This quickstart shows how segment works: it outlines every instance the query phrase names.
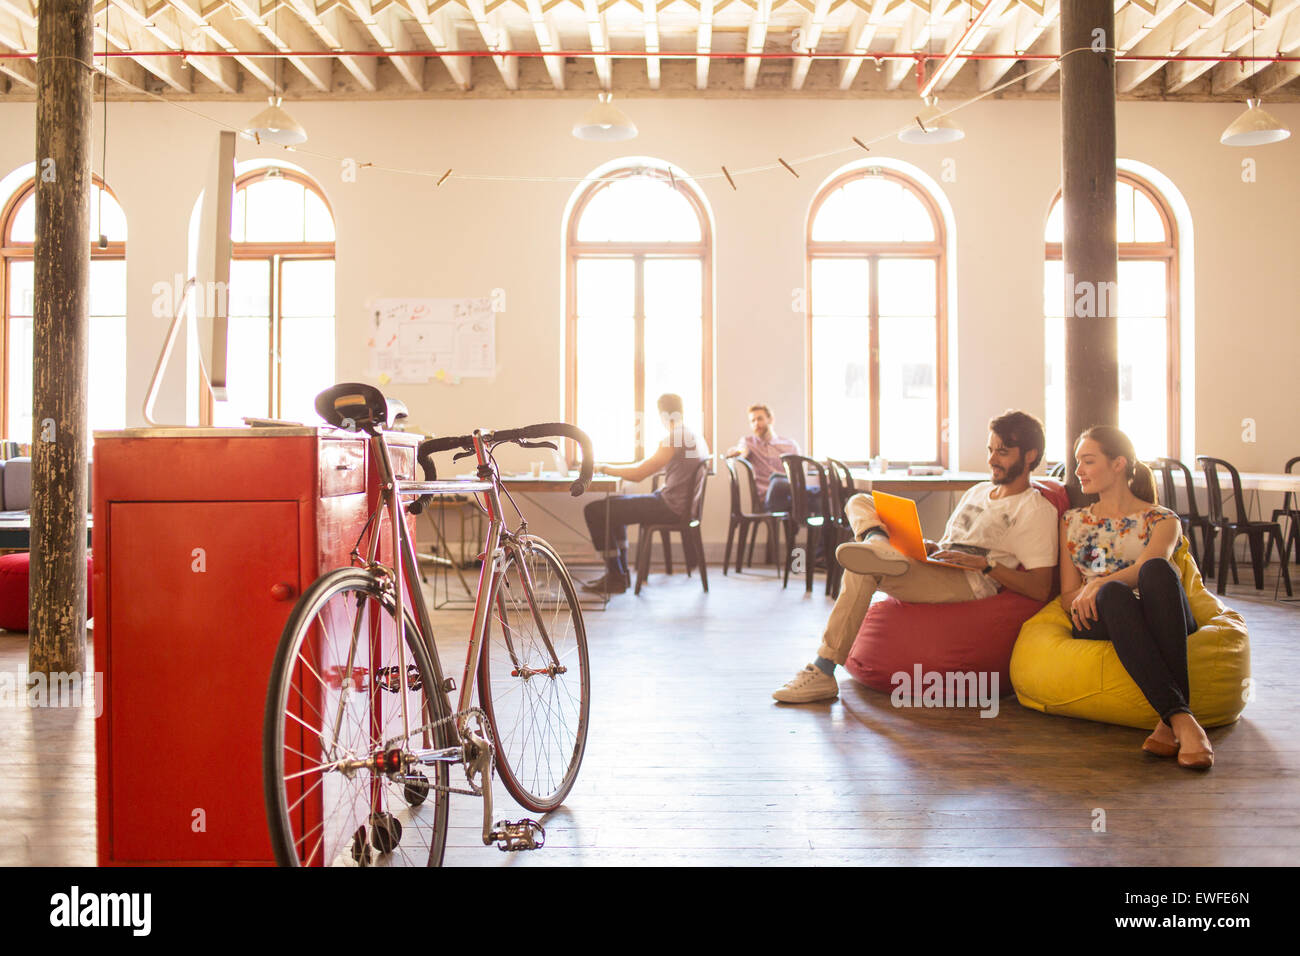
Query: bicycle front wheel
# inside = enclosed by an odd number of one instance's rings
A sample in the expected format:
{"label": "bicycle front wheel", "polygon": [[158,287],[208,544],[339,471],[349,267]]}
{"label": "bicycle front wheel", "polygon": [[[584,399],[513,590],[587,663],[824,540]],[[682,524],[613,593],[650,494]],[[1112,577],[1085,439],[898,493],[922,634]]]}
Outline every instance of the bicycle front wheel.
{"label": "bicycle front wheel", "polygon": [[447,763],[421,764],[420,757],[449,746],[448,704],[428,652],[412,618],[407,616],[399,639],[392,593],[369,571],[347,567],[325,575],[302,595],[286,623],[273,667],[264,721],[264,792],[275,860],[282,866],[437,866],[442,863],[448,820]]}
{"label": "bicycle front wheel", "polygon": [[480,702],[487,714],[494,740],[496,767],[508,792],[521,806],[540,814],[559,806],[573,787],[584,754],[590,711],[590,687],[587,641],[580,606],[568,571],[550,546],[539,538],[527,536],[512,550],[493,586],[478,673]]}

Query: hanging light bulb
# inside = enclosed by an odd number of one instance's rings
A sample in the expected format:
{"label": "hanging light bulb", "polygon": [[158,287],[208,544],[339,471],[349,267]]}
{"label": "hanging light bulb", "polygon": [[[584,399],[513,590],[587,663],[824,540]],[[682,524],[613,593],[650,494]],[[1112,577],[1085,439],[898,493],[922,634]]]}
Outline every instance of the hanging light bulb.
{"label": "hanging light bulb", "polygon": [[1247,109],[1221,134],[1220,141],[1223,145],[1241,147],[1264,145],[1279,142],[1288,138],[1291,134],[1288,128],[1261,107],[1261,100],[1257,98],[1248,98]]}
{"label": "hanging light bulb", "polygon": [[636,137],[638,133],[636,125],[621,111],[612,105],[612,93],[602,91],[598,96],[599,103],[586,112],[573,128],[572,133],[577,138],[589,141],[617,141],[626,140]]}
{"label": "hanging light bulb", "polygon": [[269,106],[250,120],[244,130],[245,136],[283,146],[299,145],[307,140],[305,129],[281,107],[281,98],[277,96],[268,97]]}
{"label": "hanging light bulb", "polygon": [[900,141],[910,144],[943,144],[950,143],[963,139],[965,135],[964,131],[948,117],[940,115],[941,111],[936,97],[932,95],[924,98],[925,105],[917,116],[920,126],[914,124],[901,131],[898,136]]}

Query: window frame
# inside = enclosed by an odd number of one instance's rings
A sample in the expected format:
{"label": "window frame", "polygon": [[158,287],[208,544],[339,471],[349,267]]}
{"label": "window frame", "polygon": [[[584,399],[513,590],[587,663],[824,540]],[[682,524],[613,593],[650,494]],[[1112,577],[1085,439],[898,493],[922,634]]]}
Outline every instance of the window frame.
{"label": "window frame", "polygon": [[[259,260],[268,262],[268,301],[270,308],[267,348],[269,361],[268,396],[269,417],[277,418],[281,415],[282,295],[282,269],[285,261],[333,260],[336,264],[337,219],[331,205],[321,189],[309,176],[291,168],[269,165],[247,170],[236,177],[233,188],[234,195],[253,182],[266,179],[270,169],[278,170],[276,178],[297,183],[314,193],[324,205],[335,227],[336,240],[327,242],[318,241],[284,242],[232,241],[232,260]],[[200,425],[213,424],[215,402],[212,393],[206,382],[201,382]],[[334,319],[337,333],[337,300]]]}
{"label": "window frame", "polygon": [[[1118,169],[1116,179],[1142,193],[1152,204],[1163,222],[1166,242],[1117,242],[1117,261],[1164,261],[1166,265],[1166,354],[1167,456],[1179,460],[1181,445],[1181,314],[1178,294],[1179,286],[1180,247],[1177,222],[1167,201],[1155,186],[1139,175],[1124,169]],[[1045,241],[1044,261],[1063,261],[1063,243]],[[1062,199],[1063,189],[1059,186],[1047,210],[1047,222]]]}
{"label": "window frame", "polygon": [[[11,233],[18,210],[28,198],[35,195],[38,180],[34,176],[18,187],[0,209],[0,430],[7,431],[9,419],[9,369],[10,329],[9,274],[11,262],[34,260],[35,243],[12,241]],[[126,260],[126,241],[110,241],[102,250],[98,244],[98,237],[92,236],[90,240],[90,256],[92,260]],[[92,174],[92,202],[94,186],[100,188],[121,208],[121,204],[113,190],[105,185],[98,175]],[[18,440],[13,436],[7,436],[12,441]]]}
{"label": "window frame", "polygon": [[[937,460],[900,463],[949,466],[950,444],[944,423],[948,420],[948,236],[943,214],[935,197],[920,182],[900,171],[885,166],[869,165],[845,171],[834,178],[821,189],[811,204],[805,228],[805,388],[807,415],[806,425],[810,454],[816,451],[813,398],[813,319],[815,314],[812,269],[814,259],[867,259],[869,274],[868,323],[868,420],[871,458],[880,455],[880,403],[878,266],[881,259],[919,259],[936,262],[936,436]],[[869,242],[813,240],[813,227],[821,208],[839,190],[852,181],[868,178],[885,178],[900,184],[918,198],[931,218],[935,238],[929,241]],[[862,465],[867,462],[854,460],[845,463]]]}
{"label": "window frame", "polygon": [[[584,187],[571,209],[565,227],[565,375],[564,420],[576,423],[578,370],[577,365],[577,266],[580,258],[632,259],[634,268],[634,411],[640,421],[647,421],[646,409],[639,407],[643,402],[645,382],[645,334],[644,265],[646,258],[699,259],[701,266],[701,379],[702,389],[701,426],[706,447],[713,448],[713,238],[711,221],[702,197],[663,167],[634,163],[605,172]],[[602,191],[620,179],[654,177],[686,198],[699,219],[700,241],[625,242],[621,241],[578,241],[578,226],[589,203]],[[646,458],[645,429],[639,429],[635,441],[635,460]],[[573,445],[568,443],[570,465],[576,464]]]}

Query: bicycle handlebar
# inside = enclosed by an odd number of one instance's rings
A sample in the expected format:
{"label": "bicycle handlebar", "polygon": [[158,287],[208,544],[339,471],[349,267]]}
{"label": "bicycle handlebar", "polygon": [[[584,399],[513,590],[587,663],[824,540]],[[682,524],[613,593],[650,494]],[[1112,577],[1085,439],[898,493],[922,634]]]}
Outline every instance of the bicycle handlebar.
{"label": "bicycle handlebar", "polygon": [[[582,495],[586,490],[593,476],[594,464],[590,440],[584,431],[567,423],[558,422],[531,425],[518,428],[500,430],[481,434],[485,446],[506,442],[553,437],[569,438],[577,442],[581,451],[580,475],[570,486],[570,494],[575,497]],[[428,439],[418,446],[417,458],[424,472],[426,481],[437,480],[436,468],[432,459],[433,454],[458,449],[473,450],[473,435],[463,435]],[[428,496],[423,496],[412,503],[409,510],[417,515],[427,502]]]}

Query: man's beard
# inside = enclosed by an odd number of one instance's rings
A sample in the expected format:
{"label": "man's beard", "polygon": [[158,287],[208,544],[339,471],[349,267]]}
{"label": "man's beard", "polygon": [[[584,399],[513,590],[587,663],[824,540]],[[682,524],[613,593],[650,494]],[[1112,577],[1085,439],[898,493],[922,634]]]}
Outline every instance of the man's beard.
{"label": "man's beard", "polygon": [[1017,462],[1010,466],[1000,479],[995,473],[992,478],[994,485],[1004,485],[1009,484],[1017,480],[1026,470],[1025,456],[1022,450]]}

